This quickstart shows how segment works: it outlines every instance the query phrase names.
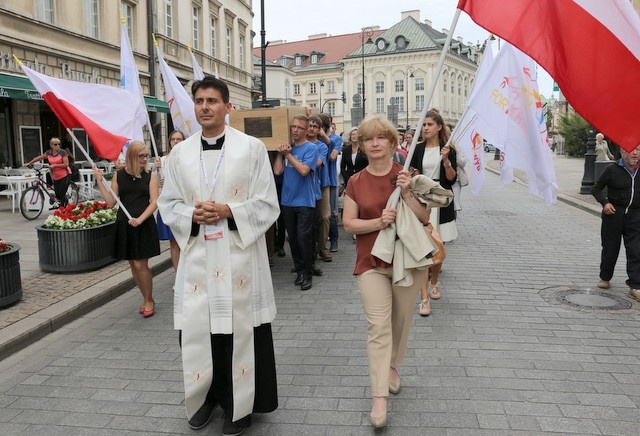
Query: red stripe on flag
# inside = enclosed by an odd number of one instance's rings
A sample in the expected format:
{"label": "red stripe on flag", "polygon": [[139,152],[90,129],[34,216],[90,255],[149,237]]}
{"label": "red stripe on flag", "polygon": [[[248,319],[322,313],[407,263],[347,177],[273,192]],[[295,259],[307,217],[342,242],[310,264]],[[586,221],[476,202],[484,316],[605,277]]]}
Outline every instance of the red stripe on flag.
{"label": "red stripe on flag", "polygon": [[80,127],[85,130],[97,155],[110,160],[116,160],[123,147],[128,140],[128,138],[113,134],[102,128],[97,124],[78,110],[77,108],[67,101],[59,99],[51,92],[46,92],[42,97],[65,127],[70,129],[76,127]]}
{"label": "red stripe on flag", "polygon": [[640,100],[640,87],[637,82],[640,77],[640,62],[625,44],[593,16],[572,0],[459,0],[458,8],[464,10],[478,24],[514,45],[537,61],[556,81],[567,99],[575,109],[579,113],[597,129],[626,150],[631,151],[640,144],[640,125],[635,108]]}

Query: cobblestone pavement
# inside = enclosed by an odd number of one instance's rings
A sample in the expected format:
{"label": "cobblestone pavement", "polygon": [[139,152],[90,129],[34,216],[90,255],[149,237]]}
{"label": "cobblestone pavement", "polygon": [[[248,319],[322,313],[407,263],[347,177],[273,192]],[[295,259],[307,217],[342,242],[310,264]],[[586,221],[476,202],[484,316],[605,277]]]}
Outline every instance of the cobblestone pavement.
{"label": "cobblestone pavement", "polygon": [[[500,189],[497,176],[488,175],[486,188],[475,198],[465,189],[462,199],[463,209],[458,219],[459,239],[448,245],[442,278],[443,295],[427,318],[415,316],[404,363],[400,371],[402,391],[389,399],[390,425],[380,434],[399,435],[522,435],[542,434],[637,435],[640,424],[640,319],[637,302],[621,311],[576,310],[548,299],[555,289],[595,290],[600,252],[598,216],[562,202],[548,208],[518,183]],[[180,352],[172,326],[171,303],[172,272],[168,269],[154,279],[158,313],[145,321],[137,312],[140,296],[133,289],[0,362],[0,423],[3,434],[87,435],[197,434],[188,428],[185,417]],[[280,408],[272,414],[256,415],[246,435],[375,435],[367,421],[371,403],[365,346],[366,324],[353,276],[354,245],[347,235],[341,235],[340,250],[331,262],[318,265],[326,272],[307,293],[292,285],[291,257],[274,258],[273,277],[279,314],[273,324],[277,363]],[[622,255],[609,294],[628,301]],[[201,434],[219,434],[223,423],[219,409],[212,422]]]}

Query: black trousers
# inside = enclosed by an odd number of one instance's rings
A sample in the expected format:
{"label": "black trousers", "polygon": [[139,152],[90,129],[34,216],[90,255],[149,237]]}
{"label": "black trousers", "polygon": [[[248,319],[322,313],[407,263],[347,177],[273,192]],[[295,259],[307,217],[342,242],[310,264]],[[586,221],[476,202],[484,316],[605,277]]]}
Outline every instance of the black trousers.
{"label": "black trousers", "polygon": [[53,180],[53,185],[56,197],[59,201],[61,206],[67,206],[66,192],[69,186],[70,180],[70,175],[68,175],[61,179],[57,180]]}
{"label": "black trousers", "polygon": [[[282,212],[279,215],[275,224],[275,250],[283,249],[285,241],[286,235],[286,231],[284,219]],[[277,191],[279,204],[281,203],[282,189],[283,184],[276,184],[276,189]]]}
{"label": "black trousers", "polygon": [[[255,395],[253,413],[268,413],[274,411],[278,406],[276,370],[271,323],[254,327],[255,378]],[[218,404],[224,409],[226,414],[233,414],[232,362],[233,344],[233,335],[216,334],[211,336],[211,344],[213,356],[213,382],[207,394],[207,401]],[[181,330],[178,337],[181,344]]]}
{"label": "black trousers", "polygon": [[627,260],[626,268],[628,277],[626,282],[629,287],[636,289],[640,289],[640,211],[631,211],[625,215],[623,207],[616,207],[616,213],[609,215],[602,213],[601,235],[602,247],[600,270],[600,279],[608,281],[612,279],[620,248],[623,239],[625,247]]}
{"label": "black trousers", "polygon": [[281,206],[289,241],[291,253],[296,271],[303,274],[306,279],[311,279],[312,275],[311,268],[313,259],[312,254],[312,234],[313,222],[315,215],[315,207],[297,207]]}

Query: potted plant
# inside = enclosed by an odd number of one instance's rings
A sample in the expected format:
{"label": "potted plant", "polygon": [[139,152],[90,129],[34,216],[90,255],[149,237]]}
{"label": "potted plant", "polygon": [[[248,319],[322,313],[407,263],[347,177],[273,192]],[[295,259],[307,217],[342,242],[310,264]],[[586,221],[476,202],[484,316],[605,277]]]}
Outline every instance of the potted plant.
{"label": "potted plant", "polygon": [[42,270],[49,272],[76,272],[93,270],[109,264],[113,262],[113,240],[115,232],[115,223],[117,208],[109,208],[106,202],[94,201],[88,201],[76,205],[72,204],[57,209],[46,219],[44,225],[36,227],[38,235],[39,263]]}
{"label": "potted plant", "polygon": [[20,300],[22,296],[21,278],[19,260],[19,255],[20,245],[13,243],[8,243],[0,238],[0,307],[4,307],[14,303]]}

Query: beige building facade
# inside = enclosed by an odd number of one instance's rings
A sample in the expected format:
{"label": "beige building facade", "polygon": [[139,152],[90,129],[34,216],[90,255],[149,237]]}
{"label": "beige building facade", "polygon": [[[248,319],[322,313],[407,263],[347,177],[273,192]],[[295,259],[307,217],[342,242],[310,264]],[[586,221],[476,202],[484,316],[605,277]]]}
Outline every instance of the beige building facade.
{"label": "beige building facade", "polygon": [[[239,108],[250,108],[253,66],[251,61],[252,19],[252,0],[32,0],[26,1],[0,0],[0,26],[3,30],[0,39],[0,166],[17,166],[48,149],[48,139],[53,136],[62,136],[64,128],[26,78],[13,58],[17,57],[29,67],[43,74],[76,81],[120,86],[120,60],[121,14],[125,17],[126,25],[158,148],[164,149],[171,122],[151,36],[153,32],[166,60],[188,91],[193,78],[192,64],[189,52],[191,48],[205,74],[214,74],[217,68],[219,76],[229,84],[233,104]],[[79,130],[78,137],[86,140]]]}
{"label": "beige building facade", "polygon": [[[267,62],[279,64],[295,73],[293,84],[293,104],[315,108],[331,114],[334,118],[338,132],[347,131],[353,126],[357,126],[362,118],[364,99],[364,115],[383,114],[402,130],[416,128],[431,86],[436,78],[435,71],[447,34],[446,30],[440,31],[434,30],[429,20],[421,21],[419,10],[401,12],[399,22],[387,30],[376,27],[365,28],[356,33],[336,36],[313,35],[304,41],[288,42],[272,41],[267,48]],[[479,48],[474,44],[467,44],[456,38],[447,54],[442,75],[438,80],[430,107],[438,107],[447,122],[455,125],[463,113],[464,105],[473,85],[480,55]],[[277,80],[267,69],[267,83]],[[253,54],[259,57],[260,51],[258,47]],[[268,98],[280,98],[270,94]]]}

